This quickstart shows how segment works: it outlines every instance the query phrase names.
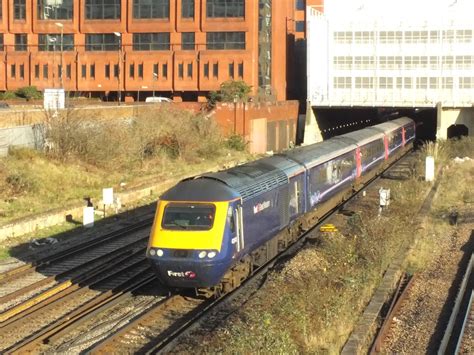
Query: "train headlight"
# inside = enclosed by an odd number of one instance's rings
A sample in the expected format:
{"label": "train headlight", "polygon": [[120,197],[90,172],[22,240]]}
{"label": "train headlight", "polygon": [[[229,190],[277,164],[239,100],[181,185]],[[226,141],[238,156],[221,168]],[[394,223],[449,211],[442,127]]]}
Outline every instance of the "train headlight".
{"label": "train headlight", "polygon": [[198,255],[199,258],[201,259],[206,257],[207,253],[206,251],[201,251]]}
{"label": "train headlight", "polygon": [[157,252],[156,252],[159,257],[163,256],[164,253],[163,250],[159,249],[158,248]]}
{"label": "train headlight", "polygon": [[207,254],[208,258],[214,258],[217,254],[216,252],[212,251]]}
{"label": "train headlight", "polygon": [[149,253],[150,256],[154,256],[156,253],[157,252],[153,249],[151,249],[150,248]]}

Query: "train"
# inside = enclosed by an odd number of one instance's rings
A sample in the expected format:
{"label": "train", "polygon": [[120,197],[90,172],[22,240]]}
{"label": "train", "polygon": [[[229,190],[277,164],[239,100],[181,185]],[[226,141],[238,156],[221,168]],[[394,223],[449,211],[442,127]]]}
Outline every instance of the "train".
{"label": "train", "polygon": [[212,172],[184,179],[159,197],[146,255],[161,283],[171,288],[195,290],[197,295],[207,297],[228,292],[236,288],[255,270],[287,248],[304,232],[330,211],[337,207],[412,148],[416,133],[415,121],[407,116],[331,138],[322,142],[300,147],[217,172]]}

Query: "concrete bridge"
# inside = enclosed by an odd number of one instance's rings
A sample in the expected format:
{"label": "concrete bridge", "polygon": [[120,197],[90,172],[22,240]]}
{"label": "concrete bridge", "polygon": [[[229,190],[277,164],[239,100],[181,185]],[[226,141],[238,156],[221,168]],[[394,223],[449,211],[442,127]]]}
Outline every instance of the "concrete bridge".
{"label": "concrete bridge", "polygon": [[306,122],[305,143],[322,140],[317,118],[318,108],[369,108],[403,110],[410,109],[414,111],[432,109],[436,116],[436,138],[449,138],[455,131],[472,136],[474,132],[474,27],[468,1],[450,2],[442,1],[418,2],[430,7],[418,9],[410,5],[405,8],[398,2],[364,0],[356,2],[349,2],[341,0],[327,0],[324,14],[313,8],[308,9],[307,34],[308,77],[307,96],[308,108]]}

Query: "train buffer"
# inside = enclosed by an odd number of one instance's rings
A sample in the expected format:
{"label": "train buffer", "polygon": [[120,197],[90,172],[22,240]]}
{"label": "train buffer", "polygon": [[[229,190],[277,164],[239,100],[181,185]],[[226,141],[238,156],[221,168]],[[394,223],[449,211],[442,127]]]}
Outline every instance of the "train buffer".
{"label": "train buffer", "polygon": [[320,232],[336,232],[339,230],[332,224],[324,224],[324,225],[320,227]]}

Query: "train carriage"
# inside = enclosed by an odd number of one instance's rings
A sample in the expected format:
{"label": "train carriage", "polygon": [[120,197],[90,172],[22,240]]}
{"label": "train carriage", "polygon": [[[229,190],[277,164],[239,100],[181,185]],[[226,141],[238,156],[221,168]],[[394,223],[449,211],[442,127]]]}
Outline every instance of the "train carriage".
{"label": "train carriage", "polygon": [[307,188],[306,211],[313,209],[316,204],[326,201],[339,192],[351,185],[356,176],[356,168],[355,151],[357,147],[355,144],[342,141],[329,140],[327,141],[295,149],[284,154],[286,156],[302,164],[307,169]]}
{"label": "train carriage", "polygon": [[[403,118],[336,137],[323,142],[298,148],[216,173],[208,173],[182,181],[162,195],[159,201],[147,251],[147,255],[161,281],[171,287],[195,288],[198,294],[210,295],[216,292],[225,292],[236,287],[257,267],[283,250],[298,237],[300,228],[304,229],[347,198],[354,189],[358,189],[374,176],[381,173],[388,163],[411,147],[415,138],[415,123],[407,118]],[[306,214],[304,222],[299,216]]]}

